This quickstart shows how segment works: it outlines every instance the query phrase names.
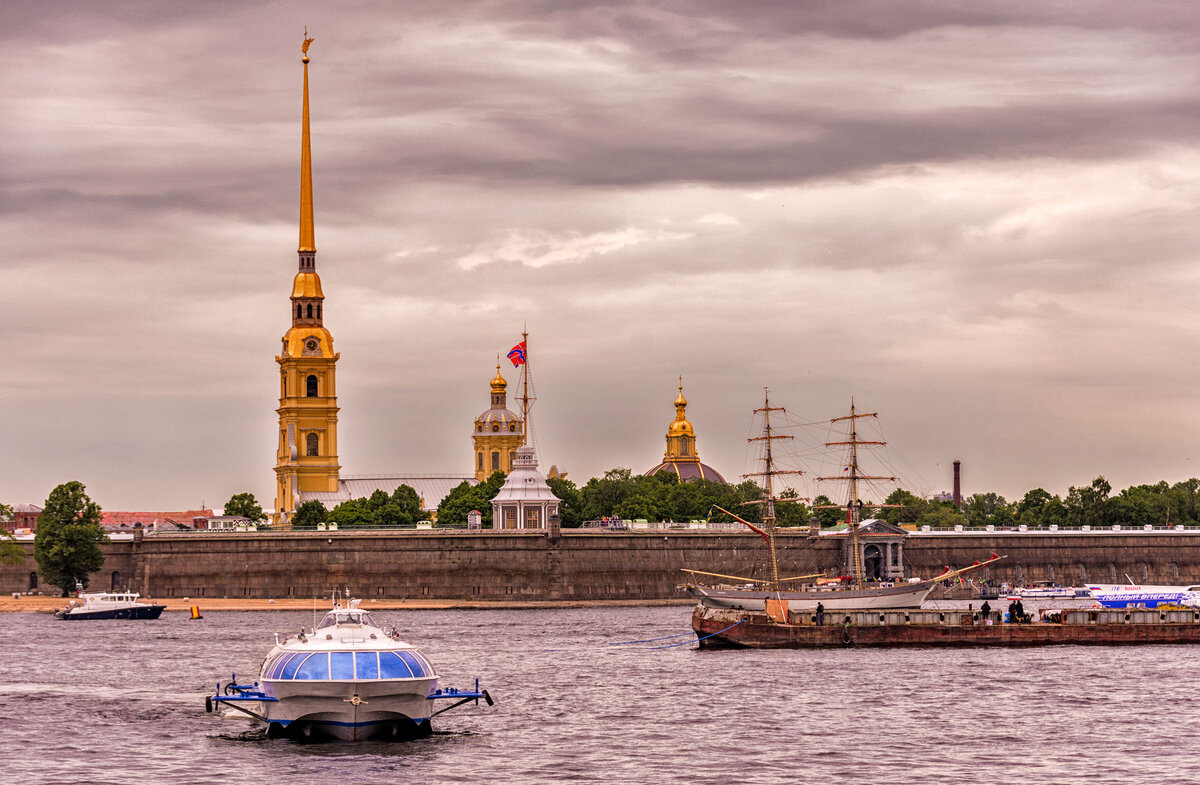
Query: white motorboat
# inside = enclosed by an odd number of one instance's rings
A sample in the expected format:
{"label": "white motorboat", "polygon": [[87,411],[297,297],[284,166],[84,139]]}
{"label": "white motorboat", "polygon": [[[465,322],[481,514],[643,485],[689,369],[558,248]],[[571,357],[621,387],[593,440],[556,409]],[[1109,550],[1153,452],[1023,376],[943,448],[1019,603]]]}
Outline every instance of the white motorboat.
{"label": "white motorboat", "polygon": [[1188,607],[1200,607],[1200,585],[1139,585],[1131,584],[1088,584],[1089,593],[1103,606],[1113,608],[1125,608],[1143,606],[1147,608],[1156,608],[1160,605],[1180,605]]}
{"label": "white motorboat", "polygon": [[[417,648],[401,640],[394,630],[385,631],[355,599],[336,603],[310,633],[302,632],[277,642],[263,661],[256,683],[238,684],[235,677],[205,701],[208,712],[221,705],[265,722],[269,736],[304,740],[322,738],[351,741],[374,739],[406,740],[430,735],[432,716],[470,701],[494,703],[487,691],[471,690],[438,689],[439,677],[433,665]],[[438,700],[453,699],[452,705],[435,710]]]}
{"label": "white motorboat", "polygon": [[1087,599],[1093,596],[1088,587],[1069,587],[1046,585],[1034,585],[1032,586],[1014,588],[1008,595],[1008,599]]}
{"label": "white motorboat", "polygon": [[84,592],[82,585],[76,583],[77,600],[71,600],[66,607],[54,611],[54,618],[61,620],[141,619],[157,619],[165,609],[165,605],[139,602],[140,594],[133,592]]}

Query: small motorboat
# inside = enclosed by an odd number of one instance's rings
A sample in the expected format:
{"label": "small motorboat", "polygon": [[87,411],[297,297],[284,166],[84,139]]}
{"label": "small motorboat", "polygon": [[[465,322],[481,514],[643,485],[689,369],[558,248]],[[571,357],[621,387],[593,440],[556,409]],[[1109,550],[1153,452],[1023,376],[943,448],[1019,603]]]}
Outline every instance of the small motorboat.
{"label": "small motorboat", "polygon": [[[337,601],[315,629],[282,639],[276,634],[276,643],[262,663],[257,682],[239,685],[235,674],[227,685],[218,684],[216,694],[205,699],[207,712],[222,706],[266,723],[269,737],[285,737],[300,741],[326,739],[356,741],[372,739],[407,740],[431,735],[432,717],[472,701],[477,705],[480,697],[492,706],[493,698],[475,682],[474,689],[464,690],[439,688],[439,675],[424,654],[401,639],[395,630],[383,630],[368,612],[359,607],[360,600],[347,598],[345,603]],[[450,701],[449,705],[436,709],[440,701]]]}
{"label": "small motorboat", "polygon": [[138,619],[157,619],[165,609],[164,605],[139,602],[140,594],[133,592],[103,592],[85,593],[81,584],[76,583],[77,600],[71,600],[67,607],[54,610],[54,617],[60,620]]}

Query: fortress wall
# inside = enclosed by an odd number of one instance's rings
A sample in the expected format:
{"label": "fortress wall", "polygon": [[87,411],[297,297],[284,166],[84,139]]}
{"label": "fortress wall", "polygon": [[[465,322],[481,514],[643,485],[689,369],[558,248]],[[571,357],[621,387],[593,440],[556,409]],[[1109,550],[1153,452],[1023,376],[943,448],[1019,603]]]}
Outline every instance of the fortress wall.
{"label": "fortress wall", "polygon": [[[566,533],[557,541],[541,533],[371,533],[346,531],[155,535],[136,542],[122,541],[104,545],[107,559],[103,570],[91,576],[91,589],[108,589],[115,570],[124,585],[152,597],[321,597],[334,588],[348,587],[360,597],[515,600],[568,599],[646,599],[680,597],[675,587],[687,579],[682,567],[736,575],[767,577],[766,546],[756,534],[727,532]],[[908,537],[903,548],[908,574],[925,577],[938,573],[944,565],[965,566],[994,552],[1009,557],[982,573],[993,580],[1023,583],[1042,579],[1068,584],[1096,581],[1156,583],[1200,582],[1200,533],[1150,532],[1057,535],[937,534]],[[786,533],[778,538],[780,570],[784,577],[838,569],[841,561],[841,539]],[[0,592],[28,592],[30,572],[37,570],[29,542],[25,564],[0,567]],[[43,593],[57,593],[42,581]]]}

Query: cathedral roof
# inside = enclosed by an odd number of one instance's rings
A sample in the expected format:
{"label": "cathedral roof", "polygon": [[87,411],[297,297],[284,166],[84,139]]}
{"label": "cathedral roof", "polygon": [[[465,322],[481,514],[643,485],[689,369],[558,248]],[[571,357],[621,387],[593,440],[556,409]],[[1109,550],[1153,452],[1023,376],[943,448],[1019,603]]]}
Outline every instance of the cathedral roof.
{"label": "cathedral roof", "polygon": [[316,272],[298,272],[294,278],[293,289],[291,296],[294,300],[295,298],[324,299],[319,276]]}
{"label": "cathedral roof", "polygon": [[700,479],[715,482],[722,484],[727,484],[723,476],[711,467],[696,460],[671,460],[659,464],[645,472],[645,476],[666,472],[675,474],[681,482]]}

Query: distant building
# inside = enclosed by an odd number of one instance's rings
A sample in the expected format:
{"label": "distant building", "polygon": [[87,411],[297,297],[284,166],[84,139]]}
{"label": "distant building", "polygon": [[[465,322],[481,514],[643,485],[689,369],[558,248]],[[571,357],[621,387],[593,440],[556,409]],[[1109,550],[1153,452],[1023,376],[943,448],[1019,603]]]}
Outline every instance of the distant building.
{"label": "distant building", "polygon": [[507,381],[500,375],[500,364],[496,365],[496,375],[491,382],[491,406],[475,419],[473,438],[475,457],[475,478],[482,483],[495,471],[502,471],[507,475],[512,469],[518,447],[522,444],[524,433],[521,416],[506,407]]}
{"label": "distant building", "polygon": [[493,514],[493,529],[546,529],[551,515],[557,515],[560,501],[553,493],[538,467],[535,448],[529,445],[517,448],[514,466],[504,485],[492,500]]}
{"label": "distant building", "polygon": [[248,530],[257,526],[246,516],[231,515],[223,515],[201,518],[197,518],[195,528],[201,530],[225,531]]}
{"label": "distant building", "polygon": [[211,509],[181,511],[140,511],[136,512],[102,511],[101,525],[107,532],[131,531],[136,528],[166,530],[185,530],[198,528],[197,521],[211,518],[215,512]]}
{"label": "distant building", "polygon": [[36,531],[37,520],[41,513],[43,508],[30,504],[19,504],[13,506],[13,515],[11,519],[0,520],[0,530],[12,532],[18,530]]}
{"label": "distant building", "polygon": [[682,381],[680,377],[679,393],[674,403],[676,410],[675,420],[669,425],[666,437],[666,449],[662,462],[643,473],[648,476],[664,472],[675,474],[680,481],[701,479],[726,484],[724,478],[714,469],[700,462],[696,445],[696,436],[692,425],[686,417],[687,401],[682,392]]}
{"label": "distant building", "polygon": [[482,528],[482,513],[477,510],[471,510],[467,515],[467,528],[470,530],[478,530]]}
{"label": "distant building", "polygon": [[932,498],[933,501],[946,502],[954,502],[954,495],[950,492],[940,492],[942,493],[935,494]]}

